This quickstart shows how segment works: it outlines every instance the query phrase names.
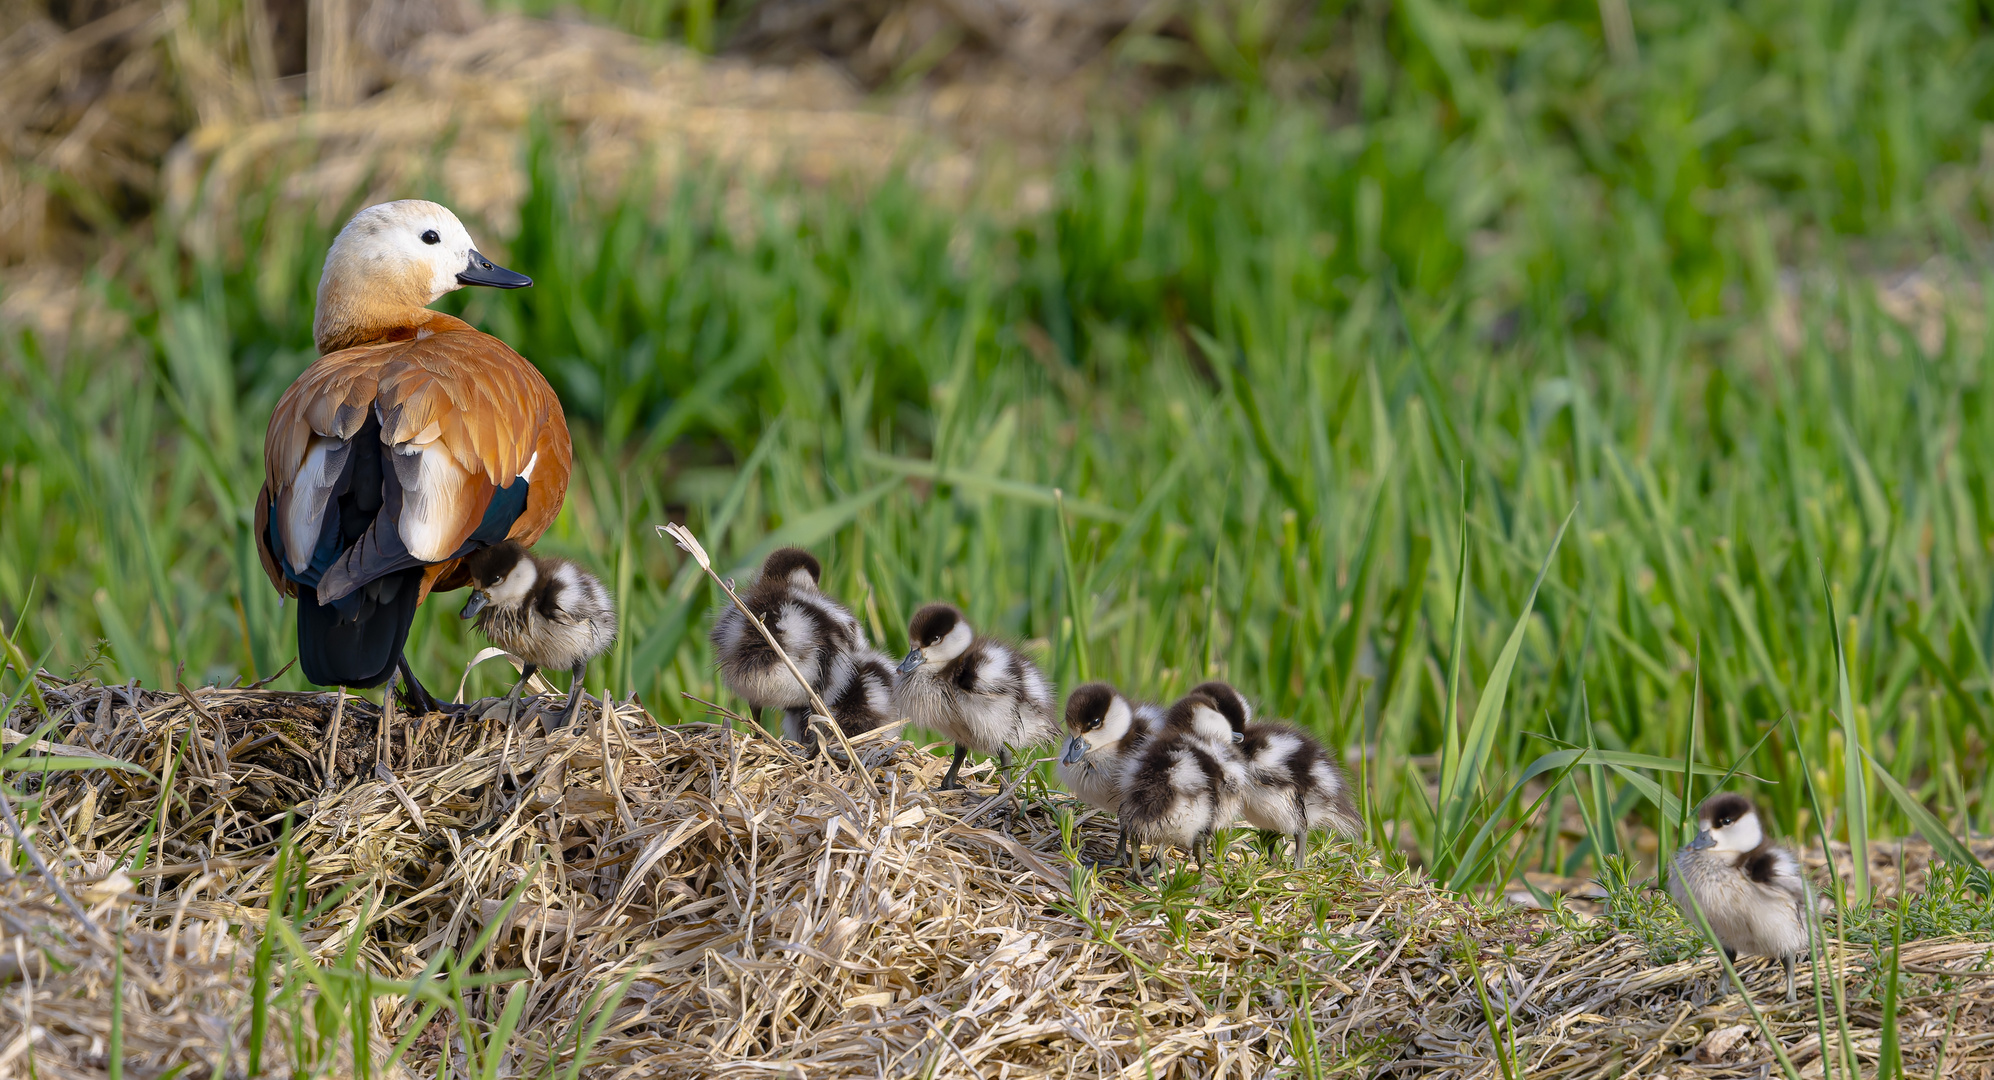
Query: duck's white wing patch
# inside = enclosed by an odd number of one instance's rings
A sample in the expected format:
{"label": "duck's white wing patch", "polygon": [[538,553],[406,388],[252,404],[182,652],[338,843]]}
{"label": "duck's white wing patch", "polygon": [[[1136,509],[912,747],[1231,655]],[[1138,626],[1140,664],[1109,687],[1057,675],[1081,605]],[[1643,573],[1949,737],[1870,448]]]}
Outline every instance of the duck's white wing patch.
{"label": "duck's white wing patch", "polygon": [[397,522],[397,532],[410,555],[423,562],[438,562],[450,558],[465,531],[473,477],[439,441],[424,444],[406,443],[390,447],[395,472],[403,492],[403,508]]}
{"label": "duck's white wing patch", "polygon": [[308,565],[319,538],[333,489],[339,479],[351,450],[350,442],[314,434],[310,439],[303,462],[292,483],[283,511],[282,526],[285,560],[294,572],[302,573]]}

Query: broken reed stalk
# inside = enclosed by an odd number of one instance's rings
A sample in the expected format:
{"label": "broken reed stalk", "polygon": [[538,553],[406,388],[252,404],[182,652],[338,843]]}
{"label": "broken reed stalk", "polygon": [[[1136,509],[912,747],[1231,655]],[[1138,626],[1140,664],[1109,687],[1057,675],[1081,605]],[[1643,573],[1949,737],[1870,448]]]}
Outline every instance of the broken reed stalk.
{"label": "broken reed stalk", "polygon": [[837,738],[845,752],[847,762],[855,769],[859,768],[858,761],[851,745],[820,696],[762,621],[736,593],[730,582],[721,578],[712,568],[710,556],[685,524],[669,523],[658,527],[659,535],[670,537],[683,550],[690,554],[706,574],[721,587],[734,605],[758,631],[809,696],[813,711],[811,723],[821,720]]}

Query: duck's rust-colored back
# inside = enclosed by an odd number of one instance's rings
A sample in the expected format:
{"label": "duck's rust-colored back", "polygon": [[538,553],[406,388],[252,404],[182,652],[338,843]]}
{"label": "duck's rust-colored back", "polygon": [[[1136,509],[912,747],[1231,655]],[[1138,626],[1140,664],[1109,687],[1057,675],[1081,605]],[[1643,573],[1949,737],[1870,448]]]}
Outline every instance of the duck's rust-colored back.
{"label": "duck's rust-colored back", "polygon": [[424,323],[382,333],[383,340],[339,350],[316,360],[284,393],[273,412],[265,443],[266,473],[263,497],[259,499],[257,536],[266,571],[280,591],[296,596],[299,583],[286,576],[271,543],[273,515],[280,535],[313,439],[350,440],[377,415],[383,448],[425,447],[444,451],[445,461],[423,461],[420,518],[400,523],[401,540],[425,564],[421,592],[462,587],[454,554],[480,525],[495,493],[531,469],[526,504],[503,537],[531,545],[548,528],[561,507],[571,472],[572,446],[560,403],[541,372],[503,342],[449,315],[426,311]]}

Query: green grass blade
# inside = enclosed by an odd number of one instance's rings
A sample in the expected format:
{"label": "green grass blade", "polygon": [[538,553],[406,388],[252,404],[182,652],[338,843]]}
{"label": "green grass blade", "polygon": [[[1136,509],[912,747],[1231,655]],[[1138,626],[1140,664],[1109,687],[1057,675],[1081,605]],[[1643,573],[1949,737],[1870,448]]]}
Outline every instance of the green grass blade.
{"label": "green grass blade", "polygon": [[1971,881],[1983,896],[1994,896],[1994,880],[1988,869],[1960,839],[1956,836],[1887,770],[1876,764],[1865,748],[1861,753],[1874,767],[1877,778],[1915,828],[1932,846],[1935,853],[1945,860],[1968,869]]}
{"label": "green grass blade", "polygon": [[1835,653],[1840,718],[1844,740],[1844,774],[1843,811],[1851,852],[1852,886],[1857,904],[1866,904],[1870,897],[1868,836],[1869,832],[1867,789],[1864,764],[1868,751],[1863,742],[1854,709],[1840,627],[1829,582],[1823,569],[1820,581],[1829,616],[1828,620]]}
{"label": "green grass blade", "polygon": [[1444,851],[1452,848],[1454,839],[1464,827],[1470,804],[1491,754],[1511,678],[1541,587],[1576,512],[1575,506],[1560,526],[1549,547],[1521,611],[1495,664],[1488,675],[1467,732],[1451,787],[1443,788],[1442,829]]}

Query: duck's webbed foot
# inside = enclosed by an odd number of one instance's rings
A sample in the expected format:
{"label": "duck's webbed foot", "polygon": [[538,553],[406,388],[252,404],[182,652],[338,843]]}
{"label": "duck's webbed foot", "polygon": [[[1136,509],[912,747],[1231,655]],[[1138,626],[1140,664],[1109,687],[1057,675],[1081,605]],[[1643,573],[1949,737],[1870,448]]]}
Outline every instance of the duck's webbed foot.
{"label": "duck's webbed foot", "polygon": [[454,717],[468,713],[468,705],[442,701],[429,692],[415,675],[405,656],[397,659],[397,668],[400,675],[400,698],[402,706],[415,716],[438,714]]}

